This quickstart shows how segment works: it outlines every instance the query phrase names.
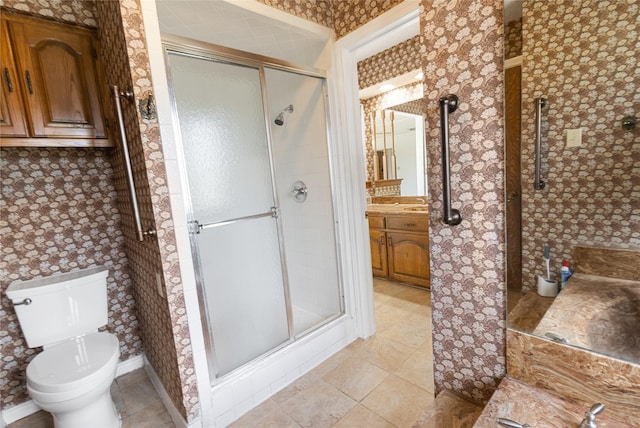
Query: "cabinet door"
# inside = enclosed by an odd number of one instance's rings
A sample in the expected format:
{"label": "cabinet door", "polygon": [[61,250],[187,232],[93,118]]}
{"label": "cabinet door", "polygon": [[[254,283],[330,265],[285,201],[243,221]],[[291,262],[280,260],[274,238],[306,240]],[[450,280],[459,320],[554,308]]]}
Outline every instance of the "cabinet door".
{"label": "cabinet door", "polygon": [[20,79],[32,130],[32,136],[37,137],[70,138],[106,138],[97,81],[96,62],[93,43],[94,37],[92,31],[53,23],[45,23],[9,22],[9,29],[20,74]]}
{"label": "cabinet door", "polygon": [[429,240],[427,235],[411,233],[393,232],[387,232],[387,242],[389,257],[389,278],[425,287],[429,287],[430,272],[429,259]]}
{"label": "cabinet door", "polygon": [[23,137],[27,136],[27,128],[25,122],[24,112],[21,97],[19,80],[18,79],[11,46],[9,42],[7,24],[2,20],[1,27],[0,53],[1,57],[1,72],[0,111],[0,134],[4,137]]}
{"label": "cabinet door", "polygon": [[387,249],[385,241],[386,235],[384,231],[376,230],[369,230],[370,239],[371,257],[373,275],[375,276],[388,277],[388,270]]}

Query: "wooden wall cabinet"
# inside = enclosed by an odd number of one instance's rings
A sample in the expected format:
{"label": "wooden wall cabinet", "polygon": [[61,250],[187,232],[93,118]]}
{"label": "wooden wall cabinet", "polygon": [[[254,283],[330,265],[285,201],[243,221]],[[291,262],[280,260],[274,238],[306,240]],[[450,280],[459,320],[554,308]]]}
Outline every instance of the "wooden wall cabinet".
{"label": "wooden wall cabinet", "polygon": [[428,288],[430,284],[430,271],[428,225],[428,216],[417,214],[388,214],[368,213],[371,255],[373,275]]}
{"label": "wooden wall cabinet", "polygon": [[91,30],[3,12],[1,27],[2,89],[0,103],[0,146],[54,146],[105,147],[114,146],[107,132],[108,124],[105,116],[108,94],[101,63],[98,56],[97,35]]}

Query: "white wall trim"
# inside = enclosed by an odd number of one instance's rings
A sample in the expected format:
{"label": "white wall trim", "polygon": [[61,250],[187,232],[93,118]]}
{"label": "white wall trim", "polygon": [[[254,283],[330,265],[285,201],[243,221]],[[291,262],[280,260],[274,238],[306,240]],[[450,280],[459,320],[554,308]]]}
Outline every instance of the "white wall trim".
{"label": "white wall trim", "polygon": [[159,377],[145,356],[144,357],[144,369],[163,403],[171,417],[176,427],[177,428],[201,427],[201,422],[199,418],[193,421],[191,425],[188,424],[173,403],[165,389]]}
{"label": "white wall trim", "polygon": [[365,187],[366,178],[365,165],[365,152],[362,134],[357,75],[357,62],[409,38],[419,33],[419,22],[420,6],[418,1],[407,0],[337,41],[334,45],[332,67],[329,74],[330,110],[335,171],[338,206],[336,210],[341,239],[343,278],[352,287],[345,287],[346,312],[356,320],[356,335],[365,339],[375,333],[375,321],[368,227],[365,217],[366,204]]}
{"label": "white wall trim", "polygon": [[[33,400],[29,400],[19,404],[2,410],[0,420],[0,427],[4,427],[3,423],[10,424],[16,421],[24,418],[41,410]],[[118,363],[116,370],[116,378],[122,375],[143,367],[144,363],[143,355],[142,354],[132,357],[125,361]]]}
{"label": "white wall trim", "polygon": [[255,0],[250,1],[226,0],[222,0],[226,2],[249,11],[296,27],[300,29],[325,38],[335,39],[335,32],[333,29],[299,17],[259,2]]}

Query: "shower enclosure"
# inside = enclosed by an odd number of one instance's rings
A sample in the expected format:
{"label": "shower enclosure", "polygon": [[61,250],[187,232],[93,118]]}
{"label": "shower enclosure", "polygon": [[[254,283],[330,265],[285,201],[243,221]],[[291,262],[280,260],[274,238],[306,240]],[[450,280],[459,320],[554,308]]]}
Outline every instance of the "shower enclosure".
{"label": "shower enclosure", "polygon": [[203,50],[172,43],[164,43],[180,154],[192,252],[201,308],[211,380],[219,379],[291,343],[343,313],[334,222],[326,113],[325,78],[315,71],[225,48]]}

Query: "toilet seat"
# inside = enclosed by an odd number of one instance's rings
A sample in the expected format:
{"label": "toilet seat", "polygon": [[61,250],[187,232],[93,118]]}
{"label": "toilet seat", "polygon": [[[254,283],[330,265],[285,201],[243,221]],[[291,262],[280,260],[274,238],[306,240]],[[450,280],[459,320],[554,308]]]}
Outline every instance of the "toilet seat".
{"label": "toilet seat", "polygon": [[51,395],[60,398],[80,395],[93,389],[103,381],[112,381],[115,375],[115,371],[119,357],[119,341],[112,333],[100,332],[86,335],[55,345],[39,354],[30,362],[27,368],[27,381],[28,389],[46,396]]}

